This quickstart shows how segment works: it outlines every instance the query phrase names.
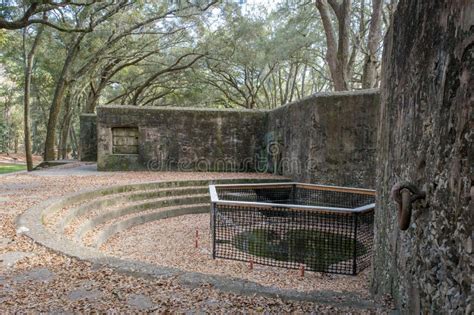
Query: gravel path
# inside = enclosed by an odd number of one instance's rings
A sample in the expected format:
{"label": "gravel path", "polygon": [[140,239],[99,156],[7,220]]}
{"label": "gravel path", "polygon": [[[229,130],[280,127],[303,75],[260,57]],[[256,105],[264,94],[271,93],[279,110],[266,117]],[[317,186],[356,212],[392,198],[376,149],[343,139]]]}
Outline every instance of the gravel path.
{"label": "gravel path", "polygon": [[[7,175],[0,178],[0,256],[5,257],[18,257],[7,264],[0,258],[0,314],[7,314],[21,312],[117,312],[121,313],[140,312],[230,312],[317,313],[355,313],[349,308],[302,302],[285,302],[280,300],[255,296],[244,296],[218,291],[209,286],[202,286],[195,288],[178,285],[173,278],[163,280],[145,279],[124,275],[105,268],[101,268],[54,253],[43,247],[36,244],[24,236],[16,234],[14,220],[19,214],[45,200],[58,197],[82,190],[111,185],[163,180],[172,180],[249,177],[249,174],[240,174],[148,172],[133,172],[100,173],[93,170],[93,166],[80,164],[76,166],[59,169]],[[362,313],[387,313],[386,309],[372,309]]]}

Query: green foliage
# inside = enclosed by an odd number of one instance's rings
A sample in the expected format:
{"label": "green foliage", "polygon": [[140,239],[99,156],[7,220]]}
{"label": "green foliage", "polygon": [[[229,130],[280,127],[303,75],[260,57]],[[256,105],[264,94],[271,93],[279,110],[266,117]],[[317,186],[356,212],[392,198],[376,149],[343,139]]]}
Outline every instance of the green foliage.
{"label": "green foliage", "polygon": [[[189,3],[201,3],[201,8],[182,6],[174,12],[167,1],[99,1],[89,6],[68,6],[48,13],[48,21],[62,27],[87,27],[93,21],[103,20],[91,32],[83,33],[62,32],[50,27],[45,28],[34,57],[30,107],[33,149],[35,153],[42,153],[54,95],[60,85],[65,83],[56,133],[61,134],[61,128],[70,126],[73,132],[78,133],[78,117],[83,111],[93,112],[98,105],[117,104],[132,104],[140,106],[197,106],[223,108],[235,107],[256,108],[274,108],[317,92],[331,90],[331,82],[325,59],[326,41],[319,15],[312,2],[296,3],[289,1],[278,1],[269,6],[242,7],[234,2],[218,2],[205,12],[201,1]],[[0,30],[0,69],[1,74],[0,95],[1,117],[7,130],[7,145],[11,150],[14,140],[21,139],[25,56],[32,45],[40,25],[34,24],[26,28],[13,31]],[[22,15],[29,1],[3,1],[0,15],[11,21]],[[351,23],[354,30],[358,30],[361,13],[370,16],[369,6],[363,7],[360,0],[355,0]],[[353,75],[356,81],[360,76],[363,54],[358,52]],[[115,7],[123,2],[125,7]],[[106,7],[96,12],[106,3]]]}
{"label": "green foliage", "polygon": [[7,41],[7,32],[4,30],[0,29],[0,47],[2,47],[6,45]]}
{"label": "green foliage", "polygon": [[14,164],[12,164],[0,163],[0,174],[3,174],[15,172],[19,171],[26,170],[26,165]]}

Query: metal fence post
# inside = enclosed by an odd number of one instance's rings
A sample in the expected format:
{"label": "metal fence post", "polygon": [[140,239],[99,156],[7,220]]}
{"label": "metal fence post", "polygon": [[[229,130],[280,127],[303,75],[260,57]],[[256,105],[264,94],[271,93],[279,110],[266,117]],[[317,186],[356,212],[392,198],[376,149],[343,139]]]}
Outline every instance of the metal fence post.
{"label": "metal fence post", "polygon": [[215,259],[216,257],[216,203],[212,203],[211,209],[211,213],[212,221],[211,219],[212,225],[212,258]]}
{"label": "metal fence post", "polygon": [[356,275],[357,273],[357,233],[358,217],[358,213],[354,213],[353,216],[354,226],[354,230],[353,237],[354,235],[353,246],[353,275]]}
{"label": "metal fence post", "polygon": [[291,203],[294,204],[296,203],[296,184],[293,184],[292,187],[291,199]]}

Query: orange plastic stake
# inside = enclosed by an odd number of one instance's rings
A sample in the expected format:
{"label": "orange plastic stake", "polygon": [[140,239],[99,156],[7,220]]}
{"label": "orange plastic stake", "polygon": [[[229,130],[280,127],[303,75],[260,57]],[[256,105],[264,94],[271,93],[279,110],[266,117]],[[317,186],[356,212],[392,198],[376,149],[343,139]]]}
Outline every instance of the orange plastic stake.
{"label": "orange plastic stake", "polygon": [[303,277],[304,277],[305,269],[304,265],[302,263],[300,266],[300,276]]}

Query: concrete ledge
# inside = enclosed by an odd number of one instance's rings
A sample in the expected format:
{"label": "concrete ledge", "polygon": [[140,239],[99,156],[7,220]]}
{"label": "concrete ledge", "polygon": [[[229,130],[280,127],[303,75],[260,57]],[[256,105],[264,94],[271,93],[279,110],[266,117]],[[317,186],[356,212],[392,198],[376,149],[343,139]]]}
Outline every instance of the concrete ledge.
{"label": "concrete ledge", "polygon": [[173,206],[178,205],[185,205],[210,202],[209,196],[205,194],[203,195],[199,195],[176,199],[158,199],[147,201],[141,203],[128,206],[111,211],[105,212],[95,217],[85,221],[79,228],[75,234],[75,239],[80,243],[84,234],[92,230],[98,226],[104,224],[108,221],[132,214],[138,214],[143,211]]}
{"label": "concrete ledge", "polygon": [[207,192],[208,188],[207,186],[183,186],[185,187],[174,188],[156,189],[158,190],[132,192],[131,194],[105,199],[96,199],[80,205],[81,206],[69,209],[67,213],[58,224],[56,228],[58,232],[62,233],[68,224],[75,218],[85,215],[94,210],[106,207],[114,206],[127,201],[138,201],[153,198],[172,196],[180,196],[186,194],[203,194]]}
{"label": "concrete ledge", "polygon": [[103,109],[117,111],[115,112],[124,111],[142,111],[159,112],[200,112],[211,113],[215,112],[238,113],[254,113],[258,114],[267,112],[270,110],[260,109],[232,108],[227,108],[189,107],[177,107],[165,106],[161,107],[149,106],[122,105],[121,105],[102,105],[97,107],[97,113],[100,114]]}
{"label": "concrete ledge", "polygon": [[68,200],[64,202],[58,202],[58,205],[50,208],[43,215],[43,220],[45,215],[49,215],[59,210],[69,204],[78,203],[83,203],[84,209],[75,208],[62,219],[57,226],[58,232],[61,232],[68,223],[76,217],[86,214],[89,209],[89,204],[95,202],[97,198],[108,197],[114,194],[133,192],[138,192],[145,193],[142,191],[155,190],[162,188],[175,188],[192,186],[192,187],[209,185],[212,182],[222,184],[235,182],[237,181],[241,183],[254,182],[280,182],[289,181],[289,179],[244,179],[225,179],[213,181],[205,180],[190,180],[172,181],[148,182],[126,185],[116,185],[107,187],[100,189],[93,189],[84,191],[70,196]]}
{"label": "concrete ledge", "polygon": [[[103,188],[86,190],[60,198],[53,203],[49,207],[45,207],[44,211],[38,216],[44,225],[46,222],[46,217],[56,212],[69,205],[77,203],[86,203],[93,199],[101,198],[106,196],[110,196],[114,194],[140,191],[153,190],[160,188],[167,188],[193,186],[201,186],[208,185],[212,183],[221,184],[231,183],[235,182],[244,183],[255,182],[253,183],[276,182],[282,182],[289,181],[289,179],[261,179],[244,178],[240,179],[224,179],[212,181],[206,180],[192,180],[170,181],[147,182],[127,185],[116,185]],[[72,220],[74,217],[64,220]]]}

